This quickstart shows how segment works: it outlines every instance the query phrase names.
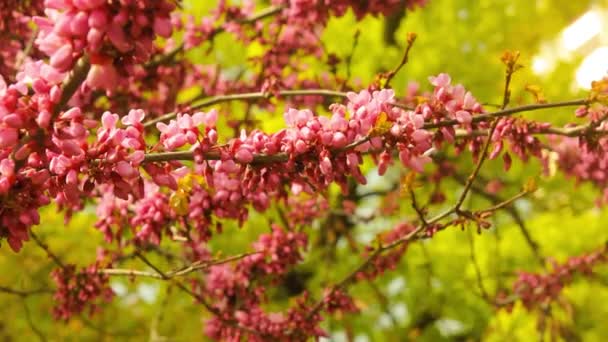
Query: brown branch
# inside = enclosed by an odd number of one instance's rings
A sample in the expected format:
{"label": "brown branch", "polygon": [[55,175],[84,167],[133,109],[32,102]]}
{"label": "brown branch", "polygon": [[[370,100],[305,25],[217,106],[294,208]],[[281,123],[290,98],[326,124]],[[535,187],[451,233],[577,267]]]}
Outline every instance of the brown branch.
{"label": "brown branch", "polygon": [[393,70],[387,73],[386,76],[386,82],[384,88],[389,88],[390,84],[391,81],[394,77],[407,63],[409,58],[409,54],[412,47],[417,37],[415,33],[408,33],[407,36],[407,45],[402,59],[398,66]]}
{"label": "brown branch", "polygon": [[54,106],[52,114],[53,119],[57,117],[67,104],[72,97],[76,92],[81,85],[85,80],[87,76],[91,66],[87,55],[85,55],[77,61],[76,65],[73,70],[71,75],[64,83],[62,87],[62,91],[60,99],[58,103]]}
{"label": "brown branch", "polygon": [[[508,213],[519,228],[525,240],[535,257],[541,265],[544,265],[544,259],[540,252],[540,244],[534,240],[527,229],[525,223],[518,210],[512,205],[508,205],[503,207],[506,212]],[[498,205],[505,202],[498,196],[486,191],[480,186],[473,184],[471,190],[476,193],[487,199],[495,205]],[[454,174],[453,178],[462,184],[464,184],[465,180],[463,176],[459,174]]]}
{"label": "brown branch", "polygon": [[37,328],[32,319],[30,311],[26,301],[22,296],[22,302],[24,310],[26,320],[31,330],[33,331],[40,341],[46,342],[48,340],[47,338],[39,328]]}
{"label": "brown branch", "polygon": [[[593,101],[586,99],[580,99],[576,100],[572,100],[550,103],[525,105],[501,110],[490,113],[488,113],[472,116],[472,122],[478,122],[494,118],[508,116],[516,113],[540,110],[564,107],[587,105],[591,104]],[[424,129],[428,129],[446,127],[452,126],[460,124],[457,120],[446,120],[435,123],[428,123],[423,126]]]}
{"label": "brown branch", "polygon": [[[242,259],[242,258],[259,253],[260,252],[253,252],[249,253],[245,253],[229,257],[223,259],[199,261],[185,267],[165,272],[152,272],[128,269],[108,268],[99,270],[99,272],[105,274],[113,276],[143,277],[147,277],[164,280],[168,280],[175,277],[186,275],[193,272],[211,267],[211,266],[223,264]],[[136,252],[136,256],[140,256]]]}
{"label": "brown branch", "polygon": [[490,297],[483,283],[482,275],[481,274],[481,270],[477,260],[475,252],[474,241],[471,231],[469,230],[467,233],[469,244],[470,259],[474,267],[477,283],[483,299],[490,300]]}
{"label": "brown branch", "polygon": [[1,292],[22,297],[25,297],[35,295],[47,294],[51,294],[54,292],[50,289],[42,288],[43,289],[29,290],[19,290],[4,286],[0,286],[0,292]]}
{"label": "brown branch", "polygon": [[[190,107],[191,110],[197,110],[217,104],[233,101],[251,100],[270,99],[272,94],[265,92],[253,92],[247,93],[221,95],[211,97],[203,100]],[[346,98],[347,94],[344,92],[322,89],[305,89],[301,90],[282,90],[277,92],[278,95],[287,97],[300,96],[318,96],[333,97]],[[148,121],[144,123],[144,127],[149,128],[159,122],[164,122],[172,119],[176,117],[178,113],[172,112]]]}
{"label": "brown branch", "polygon": [[[460,214],[455,205],[451,207],[451,208],[427,220],[427,225],[422,224],[418,225],[417,228],[401,238],[394,241],[386,245],[382,245],[375,249],[373,253],[368,256],[362,263],[339,282],[333,286],[325,297],[329,297],[337,291],[342,289],[355,279],[356,275],[364,270],[380,255],[384,252],[399,246],[404,243],[416,240],[422,237],[422,234],[425,230],[426,226],[431,225],[438,222],[444,218],[453,214]],[[498,205],[491,207],[492,210],[497,210],[512,203],[513,201],[530,192],[525,190],[511,198]],[[318,312],[324,304],[323,298],[312,307],[307,316],[309,318]],[[479,213],[487,212],[490,208],[483,210]]]}
{"label": "brown branch", "polygon": [[[194,153],[191,151],[176,151],[174,152],[150,153],[145,155],[144,162],[155,162],[179,160],[194,160]],[[289,160],[289,155],[285,153],[279,153],[272,155],[258,154],[254,155],[254,160],[249,164],[263,164],[277,162],[285,162]],[[351,150],[364,143],[369,141],[370,137],[365,137],[341,148],[335,149],[331,152],[336,154]],[[202,157],[206,160],[220,160],[220,154],[215,151],[204,153]]]}
{"label": "brown branch", "polygon": [[182,283],[172,278],[161,270],[155,265],[148,260],[145,256],[140,253],[136,253],[137,257],[156,272],[163,280],[167,280],[171,281],[174,285],[184,292],[188,294],[203,305],[209,312],[213,314],[225,324],[240,330],[247,333],[252,334],[259,336],[262,334],[257,331],[247,327],[245,327],[232,320],[228,320],[224,318],[221,312],[214,307],[202,296],[194,292],[187,287]]}
{"label": "brown branch", "polygon": [[[85,55],[76,62],[76,65],[69,78],[64,81],[60,98],[58,103],[53,107],[51,121],[51,125],[61,112],[86,78],[90,68],[90,64],[87,56]],[[12,150],[11,157],[15,162],[15,169],[18,170],[25,164],[25,160],[16,160],[15,154],[21,147],[34,140],[42,141],[42,139],[45,133],[41,127],[34,135],[27,135],[21,138],[19,144]]]}

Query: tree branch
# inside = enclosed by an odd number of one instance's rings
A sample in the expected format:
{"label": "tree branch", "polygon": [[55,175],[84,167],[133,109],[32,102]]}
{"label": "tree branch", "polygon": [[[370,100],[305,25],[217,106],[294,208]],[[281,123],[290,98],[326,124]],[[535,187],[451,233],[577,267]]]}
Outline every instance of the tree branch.
{"label": "tree branch", "polygon": [[229,257],[223,259],[199,261],[185,267],[165,272],[150,272],[137,270],[113,268],[100,269],[99,272],[105,274],[113,276],[143,277],[147,277],[164,280],[168,280],[175,277],[183,276],[196,271],[206,269],[212,266],[223,264],[242,259],[251,255],[257,254],[260,252],[253,252],[249,253],[245,253]]}
{"label": "tree branch", "polygon": [[[356,275],[364,270],[380,255],[384,252],[411,241],[421,238],[420,234],[424,231],[427,225],[431,225],[454,213],[459,214],[455,205],[449,209],[431,218],[426,220],[427,224],[421,224],[415,229],[403,237],[385,245],[383,245],[375,249],[373,253],[366,258],[363,263],[362,263],[339,282],[333,286],[325,297],[328,297],[332,295],[337,291],[342,289],[355,279]],[[530,192],[525,190],[512,198],[507,200],[500,204],[481,211],[480,212],[486,212],[492,210],[497,210],[511,203],[524,195]],[[312,307],[307,316],[309,318],[318,312],[324,304],[323,298]]]}
{"label": "tree branch", "polygon": [[1,292],[22,297],[33,296],[31,295],[51,294],[54,292],[53,291],[45,288],[33,290],[19,290],[4,286],[0,286],[0,292]]}
{"label": "tree branch", "polygon": [[[472,121],[481,121],[481,116],[485,119],[493,118],[510,115],[515,113],[553,108],[570,106],[588,104],[589,100],[573,100],[548,104],[538,104],[521,106],[486,114],[482,114],[474,117]],[[144,162],[161,162],[177,160],[194,160],[194,155],[192,151],[171,151],[173,152],[150,153],[146,154]],[[222,102],[235,100],[267,98],[268,94],[260,93],[248,93],[213,97],[194,107],[198,108]],[[315,95],[346,97],[346,93],[332,91],[319,89],[313,90],[288,90],[279,92],[284,96]],[[269,155],[259,154],[255,155],[252,164],[260,164],[276,162],[286,162],[290,157],[284,153],[279,153],[274,155]],[[422,128],[427,129],[450,126],[460,124],[455,120],[448,120],[438,123],[427,123]],[[336,149],[334,153],[338,153],[350,150],[368,141],[370,137],[366,137],[340,149]],[[165,121],[175,117],[176,113],[170,113],[156,119],[150,120],[144,124],[148,127],[154,125],[155,123]],[[203,158],[207,160],[219,160],[220,156],[218,152],[211,151],[204,154]],[[576,129],[576,132],[581,132],[588,128],[588,124]],[[489,133],[476,132],[477,135],[484,135]],[[488,142],[484,147],[490,147]],[[479,163],[476,169],[482,167]],[[488,148],[483,148],[486,153]],[[468,133],[460,136],[467,136]],[[550,131],[545,134],[551,134]]]}
{"label": "tree branch", "polygon": [[50,250],[49,246],[45,243],[32,231],[30,231],[30,235],[39,247],[43,249],[46,253],[48,257],[52,259],[54,263],[60,267],[65,269],[65,264]]}
{"label": "tree branch", "polygon": [[54,106],[52,114],[52,118],[55,119],[64,108],[83,82],[84,82],[87,76],[91,66],[87,55],[85,55],[78,60],[74,69],[71,75],[64,83],[62,87],[62,91],[60,99],[58,103]]}
{"label": "tree branch", "polygon": [[[478,122],[494,118],[508,116],[516,113],[548,109],[564,107],[587,105],[591,104],[593,101],[586,99],[580,99],[576,100],[564,101],[559,102],[538,104],[533,104],[510,108],[484,114],[476,115],[472,117],[472,122]],[[446,127],[453,126],[461,123],[456,120],[446,120],[436,123],[429,123],[424,125],[423,128],[426,129]]]}
{"label": "tree branch", "polygon": [[247,327],[245,327],[232,320],[228,320],[223,317],[222,313],[218,311],[215,307],[208,303],[204,297],[194,292],[187,287],[182,283],[172,278],[161,270],[144,256],[140,253],[137,253],[137,257],[150,267],[164,280],[169,280],[182,291],[188,294],[203,305],[209,312],[213,314],[225,324],[247,333],[252,334],[257,336],[261,336],[261,333],[257,331]]}

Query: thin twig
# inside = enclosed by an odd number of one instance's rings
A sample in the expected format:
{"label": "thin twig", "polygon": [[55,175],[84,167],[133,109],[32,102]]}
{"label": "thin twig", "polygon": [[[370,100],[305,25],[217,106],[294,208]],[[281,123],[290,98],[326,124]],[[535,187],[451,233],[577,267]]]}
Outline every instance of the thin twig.
{"label": "thin twig", "polygon": [[[484,114],[476,115],[472,117],[472,122],[476,122],[485,121],[485,120],[500,117],[509,116],[516,113],[549,109],[555,108],[588,105],[592,103],[592,101],[588,99],[579,99],[577,100],[573,100],[550,103],[525,105],[506,109]],[[447,120],[435,123],[428,123],[423,126],[424,129],[447,127],[459,124],[461,123],[456,120]]]}
{"label": "thin twig", "polygon": [[38,35],[38,28],[36,28],[31,32],[31,36],[28,42],[23,51],[23,53],[18,59],[15,64],[15,69],[20,70],[23,64],[26,60],[27,58],[32,52],[34,45],[36,39]]}
{"label": "thin twig", "polygon": [[[477,163],[473,171],[466,181],[462,192],[456,203],[455,208],[457,212],[459,211],[461,206],[466,198],[469,191],[483,164],[487,157],[489,148],[492,142],[493,135],[499,121],[496,117],[492,123]],[[516,63],[520,53],[507,53],[506,52],[503,57],[503,61],[507,66],[506,72],[503,98],[503,102],[501,110],[505,110],[510,101],[510,84],[512,79],[512,75],[521,67]]]}
{"label": "thin twig", "polygon": [[483,283],[483,279],[482,279],[480,267],[477,261],[472,233],[469,229],[467,233],[469,242],[469,246],[470,258],[475,270],[476,278],[478,286],[482,296],[485,300],[489,300],[490,297]]}
{"label": "thin twig", "polygon": [[[265,92],[253,92],[247,93],[221,95],[211,97],[194,104],[189,108],[192,110],[197,110],[217,104],[234,101],[251,100],[270,99],[272,94]],[[278,95],[287,97],[300,96],[318,96],[346,98],[347,94],[344,92],[322,89],[304,89],[302,90],[282,90],[277,92]],[[144,127],[148,128],[153,126],[159,122],[165,122],[176,117],[178,113],[172,112],[150,120],[144,123]]]}
{"label": "thin twig", "polygon": [[376,296],[381,306],[383,311],[388,315],[392,323],[395,328],[399,327],[399,322],[395,316],[391,311],[391,307],[390,302],[386,295],[381,291],[373,281],[369,281],[368,283],[373,292]]}
{"label": "thin twig", "polygon": [[[357,274],[364,270],[380,255],[384,252],[411,241],[416,240],[422,237],[421,235],[425,230],[426,225],[420,224],[414,230],[402,237],[386,245],[382,245],[375,249],[373,253],[368,256],[357,268],[352,271],[339,282],[335,284],[325,296],[325,297],[329,297],[339,290],[341,290],[356,278]],[[438,222],[444,218],[458,212],[455,206],[454,206],[427,220],[427,225],[432,225]],[[322,298],[312,307],[307,315],[309,319],[318,312],[324,305],[324,301]],[[500,204],[506,206],[513,202],[515,199],[520,198],[522,194],[518,194],[512,199],[507,200]],[[494,206],[494,211],[503,208],[500,206]],[[526,194],[530,192],[527,191],[522,191]],[[480,211],[482,212],[488,211],[486,210]]]}
{"label": "thin twig", "polygon": [[36,335],[40,341],[46,342],[48,340],[41,330],[37,328],[32,319],[31,315],[26,299],[22,297],[22,302],[25,314],[25,317],[28,324],[31,329]]}
{"label": "thin twig", "polygon": [[[527,229],[525,223],[518,210],[512,205],[508,205],[503,207],[506,212],[511,216],[513,220],[519,228],[525,240],[535,257],[541,265],[544,265],[544,259],[540,251],[540,244],[534,240]],[[487,199],[495,205],[505,202],[500,197],[486,191],[480,186],[473,184],[471,190],[476,193]],[[453,178],[462,184],[464,184],[465,180],[464,176],[454,173]]]}
{"label": "thin twig", "polygon": [[[259,253],[260,252],[252,252],[250,253],[245,253],[217,260],[205,260],[196,262],[183,268],[162,272],[163,276],[158,272],[152,272],[128,269],[110,268],[104,269],[100,269],[99,272],[105,274],[113,276],[144,277],[148,277],[157,279],[166,280],[176,277],[186,275],[193,272],[211,267],[211,266],[223,264],[242,259],[242,258]],[[139,257],[137,253],[135,255]]]}
{"label": "thin twig", "polygon": [[136,253],[137,257],[154,270],[162,279],[171,281],[174,285],[184,292],[188,294],[203,305],[209,312],[213,314],[225,324],[226,324],[247,333],[252,334],[259,336],[262,334],[257,331],[247,327],[242,326],[235,321],[225,319],[220,311],[207,302],[207,300],[202,296],[194,292],[187,287],[182,283],[170,277],[147,259],[142,253]]}
{"label": "thin twig", "polygon": [[414,33],[408,33],[407,38],[407,45],[402,59],[398,66],[393,70],[386,74],[386,82],[384,88],[388,88],[390,87],[390,83],[394,77],[407,63],[409,58],[409,54],[412,47],[416,39],[416,34]]}
{"label": "thin twig", "polygon": [[50,250],[49,246],[45,243],[32,231],[30,231],[30,235],[39,247],[43,249],[46,253],[48,257],[52,259],[55,264],[64,269],[66,268],[65,264]]}
{"label": "thin twig", "polygon": [[342,91],[346,86],[351,77],[351,73],[352,61],[354,54],[359,42],[360,35],[360,31],[361,30],[357,29],[354,35],[353,44],[352,44],[350,53],[347,56],[345,60],[346,66],[346,76],[341,86]]}
{"label": "thin twig", "polygon": [[55,293],[50,289],[45,288],[33,290],[19,290],[12,288],[4,286],[0,286],[0,292],[1,292],[22,297],[32,296],[33,295],[50,294]]}
{"label": "thin twig", "polygon": [[413,187],[408,187],[409,192],[411,199],[411,205],[412,207],[415,211],[417,213],[418,217],[422,224],[426,226],[427,224],[425,217],[425,215],[423,209],[419,207],[417,201],[415,193],[412,188]]}

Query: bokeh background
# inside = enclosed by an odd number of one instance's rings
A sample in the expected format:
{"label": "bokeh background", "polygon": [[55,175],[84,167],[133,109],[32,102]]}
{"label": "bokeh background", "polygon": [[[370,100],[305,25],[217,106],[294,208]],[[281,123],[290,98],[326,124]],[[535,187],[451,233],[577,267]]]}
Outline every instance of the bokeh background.
{"label": "bokeh background", "polygon": [[[539,88],[548,102],[583,97],[592,80],[601,78],[608,69],[608,4],[604,1],[572,0],[430,0],[427,6],[394,19],[401,25],[387,24],[387,19],[369,17],[357,23],[352,13],[331,21],[323,36],[325,50],[343,59],[352,54],[351,81],[362,88],[371,83],[377,73],[392,69],[400,61],[407,31],[419,34],[408,63],[391,84],[400,95],[405,94],[409,83],[417,81],[422,89],[430,89],[427,78],[443,71],[451,75],[454,82],[463,84],[488,108],[501,101],[504,73],[500,57],[505,50],[519,50],[525,68],[514,76],[512,105],[534,103],[534,95],[525,88]],[[351,288],[361,314],[332,317],[324,323],[333,341],[529,341],[550,337],[550,329],[539,337],[537,315],[516,304],[512,312],[493,308],[481,298],[472,257],[476,259],[485,286],[491,294],[511,287],[516,270],[541,271],[513,216],[503,212],[494,217],[494,228],[480,234],[450,228],[430,240],[412,245],[396,270],[388,273],[372,284],[364,282]],[[55,321],[51,314],[53,285],[48,273],[55,267],[40,248],[30,242],[16,255],[5,245],[0,246],[0,285],[20,289],[41,289],[39,294],[24,297],[0,292],[0,341],[143,341],[190,341],[203,339],[204,310],[166,283],[153,279],[112,278],[111,283],[117,297],[97,315],[76,317],[68,322]],[[512,186],[513,195],[524,178],[538,176],[539,189],[532,198],[517,201],[517,210],[532,238],[539,242],[542,254],[559,260],[601,247],[608,239],[608,209],[595,205],[600,191],[587,184],[576,185],[559,174],[542,175],[540,162],[514,162],[511,172],[504,174],[501,161],[490,161],[482,171],[481,180],[497,179]],[[316,222],[311,229],[312,245],[304,263],[268,293],[278,307],[286,305],[305,287],[318,294],[321,288],[348,273],[361,261],[357,253],[352,252],[343,231],[347,229],[350,237],[362,243],[371,241],[375,234],[412,215],[407,199],[390,198],[403,215],[385,217],[377,213],[386,203],[378,196],[367,196],[348,223],[337,219],[331,224]],[[578,281],[567,287],[551,314],[559,323],[560,339],[570,341],[604,341],[608,339],[608,271],[604,268],[594,277]],[[51,205],[42,214],[42,223],[35,231],[63,260],[83,266],[92,263],[103,236],[94,228],[95,210],[93,205],[67,222]],[[227,34],[217,36],[212,51],[205,45],[187,54],[196,63],[217,64],[225,75],[236,75],[249,63],[246,59],[262,52],[260,46],[242,46]],[[230,255],[242,252],[279,216],[274,210],[263,215],[254,213],[241,229],[234,222],[225,221],[226,232],[211,239],[212,249]],[[390,189],[403,172],[395,166],[381,179],[369,161],[364,168],[370,184],[356,190],[361,194]],[[275,114],[259,110],[252,113],[263,129],[273,131],[283,127],[282,106],[278,102]],[[522,114],[527,117],[559,123],[576,122],[572,110],[562,109]],[[216,1],[184,0],[183,7],[197,17],[208,15]],[[309,57],[309,76],[327,72],[327,64]],[[473,208],[486,207],[490,202],[477,194],[466,204]],[[469,154],[456,164],[464,176],[473,166]],[[460,183],[443,183],[449,200],[458,194]],[[423,181],[416,191],[424,197],[433,191],[433,183]],[[171,257],[152,255],[155,264],[171,268]],[[178,244],[165,243],[168,253],[179,253]],[[139,261],[127,261],[124,267],[145,268]],[[243,110],[243,104],[231,103],[229,110]],[[346,76],[346,66],[339,64],[336,72]],[[332,205],[337,205],[337,189],[333,189]],[[358,45],[352,50],[356,32],[360,32]],[[185,91],[182,95],[184,102],[192,95]],[[259,0],[259,9],[269,5]],[[511,189],[501,194],[507,198]]]}

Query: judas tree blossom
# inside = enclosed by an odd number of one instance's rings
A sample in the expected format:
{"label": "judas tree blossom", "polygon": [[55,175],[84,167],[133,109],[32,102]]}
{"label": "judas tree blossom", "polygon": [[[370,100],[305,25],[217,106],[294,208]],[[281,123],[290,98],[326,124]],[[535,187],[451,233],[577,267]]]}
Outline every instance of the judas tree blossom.
{"label": "judas tree blossom", "polygon": [[[204,332],[213,339],[233,341],[304,341],[328,336],[326,318],[360,313],[365,308],[348,286],[370,283],[391,272],[397,272],[413,243],[454,227],[490,228],[493,214],[505,208],[525,231],[513,202],[534,191],[535,184],[524,184],[520,193],[510,199],[500,198],[510,185],[482,172],[486,160],[502,157],[506,173],[513,163],[540,163],[547,170],[554,167],[570,178],[596,186],[608,201],[607,80],[595,82],[587,98],[567,102],[513,107],[507,95],[501,109],[490,111],[466,88],[444,73],[429,77],[427,83],[411,83],[402,89],[377,82],[368,86],[344,77],[338,67],[346,61],[328,51],[321,38],[330,20],[352,11],[355,21],[424,6],[428,1],[272,0],[270,7],[259,9],[255,1],[220,2],[210,15],[197,19],[183,15],[173,0],[33,0],[23,4],[11,0],[0,5],[0,39],[9,26],[22,41],[11,38],[0,56],[0,240],[16,252],[35,243],[40,246],[58,267],[53,273],[56,318],[65,320],[87,311],[95,312],[114,297],[108,283],[113,275],[145,276],[170,283],[194,299],[194,304],[205,309]],[[97,215],[95,226],[111,251],[89,266],[66,263],[35,234],[43,212],[51,203],[68,221],[74,214],[91,210]],[[605,250],[570,259],[547,273],[520,272],[512,288],[513,296],[530,309],[552,303],[575,274],[587,275],[606,259]],[[318,292],[298,283],[284,307],[273,305],[274,290],[287,287],[327,245],[338,246],[344,241],[360,264],[332,284],[324,280]],[[227,70],[222,63],[200,64],[189,55],[213,51],[216,37],[223,33],[252,50],[237,70]],[[242,228],[252,217],[258,220],[246,253],[222,259],[212,239],[237,225]],[[572,113],[573,124],[560,126],[514,115],[531,110],[580,105]],[[380,216],[390,226],[370,241],[353,237],[354,231]],[[166,272],[144,256],[151,250],[181,265]],[[134,271],[112,266],[135,257],[153,271]],[[495,204],[487,209],[469,208],[466,198],[479,195]],[[389,190],[368,190],[379,176],[383,181],[400,178]],[[307,76],[310,60],[320,60],[327,69],[311,77]],[[506,54],[508,81],[516,68],[516,54]],[[283,117],[271,130],[264,122],[275,111]],[[445,190],[445,183],[452,179],[462,186],[454,195]],[[382,196],[380,205],[361,205],[365,198]],[[35,34],[30,51],[23,44]],[[241,101],[239,106],[224,106],[228,101]],[[524,235],[533,248],[538,247],[529,235]],[[221,61],[222,54],[209,55]]]}

